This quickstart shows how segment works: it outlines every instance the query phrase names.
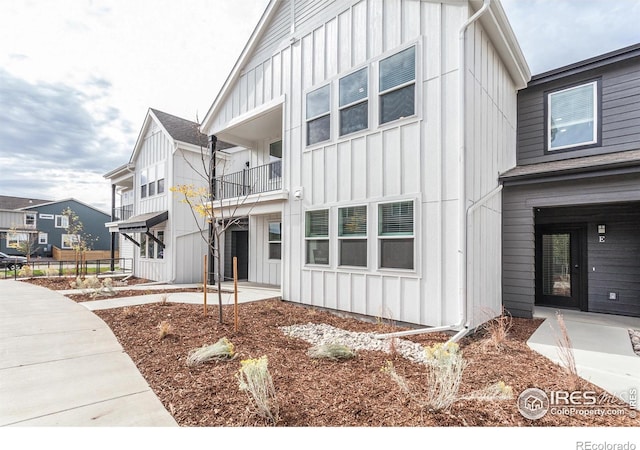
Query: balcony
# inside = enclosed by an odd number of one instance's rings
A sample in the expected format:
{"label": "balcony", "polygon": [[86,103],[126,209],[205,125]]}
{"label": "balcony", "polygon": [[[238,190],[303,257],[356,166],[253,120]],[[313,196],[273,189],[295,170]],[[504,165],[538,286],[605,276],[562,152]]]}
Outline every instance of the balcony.
{"label": "balcony", "polygon": [[127,205],[125,206],[121,206],[113,209],[112,214],[113,221],[120,221],[129,219],[133,214],[133,205]]}
{"label": "balcony", "polygon": [[215,200],[225,200],[235,198],[244,197],[274,191],[282,190],[282,161],[275,161],[268,164],[217,177],[213,181],[213,195]]}

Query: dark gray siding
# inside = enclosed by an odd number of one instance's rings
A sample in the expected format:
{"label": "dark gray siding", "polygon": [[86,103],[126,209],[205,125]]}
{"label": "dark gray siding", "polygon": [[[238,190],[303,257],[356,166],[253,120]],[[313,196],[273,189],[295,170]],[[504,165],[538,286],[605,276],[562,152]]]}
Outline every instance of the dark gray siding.
{"label": "dark gray siding", "polygon": [[[640,315],[640,202],[640,173],[620,176],[593,177],[573,180],[542,182],[518,185],[506,185],[503,194],[503,300],[505,307],[515,316],[532,317],[535,300],[535,223],[585,223],[588,229],[587,246],[589,311],[636,315]],[[607,225],[606,242],[600,244],[596,226],[601,223]],[[608,301],[608,292],[616,292],[620,298],[616,301]]]}
{"label": "dark gray siding", "polygon": [[[518,99],[517,165],[521,165],[636,149],[640,148],[640,58],[634,58],[615,64],[583,72],[547,83],[534,85],[519,92]],[[602,95],[601,103],[602,113],[602,121],[601,125],[602,135],[600,146],[579,150],[561,151],[545,154],[545,118],[544,114],[545,92],[589,81],[596,78],[601,79]]]}
{"label": "dark gray siding", "polygon": [[62,242],[62,234],[66,234],[66,228],[55,228],[55,220],[47,219],[41,219],[39,214],[61,215],[63,210],[69,208],[76,213],[83,225],[84,233],[91,236],[93,242],[92,247],[93,250],[110,250],[110,233],[104,224],[111,221],[110,215],[81,203],[74,200],[66,200],[55,203],[35,206],[26,210],[38,212],[37,226],[38,232],[43,232],[48,234],[48,246],[52,245],[61,248]]}

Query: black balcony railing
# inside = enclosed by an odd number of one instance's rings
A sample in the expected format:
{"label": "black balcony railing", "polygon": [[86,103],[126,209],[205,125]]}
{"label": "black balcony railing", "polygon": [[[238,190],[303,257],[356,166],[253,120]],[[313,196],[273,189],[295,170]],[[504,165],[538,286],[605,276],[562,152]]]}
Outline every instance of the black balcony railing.
{"label": "black balcony railing", "polygon": [[128,206],[124,206],[118,207],[113,209],[113,213],[112,213],[114,222],[115,221],[120,221],[129,219],[133,214],[133,205],[126,205]]}
{"label": "black balcony railing", "polygon": [[213,187],[212,187],[214,199],[226,199],[242,197],[249,195],[278,190],[282,189],[282,161],[275,161],[268,164],[217,177],[213,181]]}

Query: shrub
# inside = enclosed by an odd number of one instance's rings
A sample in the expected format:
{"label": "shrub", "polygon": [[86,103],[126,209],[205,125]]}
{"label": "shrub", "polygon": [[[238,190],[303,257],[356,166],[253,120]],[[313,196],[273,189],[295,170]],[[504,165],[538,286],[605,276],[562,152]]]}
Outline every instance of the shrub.
{"label": "shrub", "polygon": [[512,317],[503,307],[502,314],[487,321],[482,327],[486,331],[488,336],[486,342],[495,348],[500,349],[506,340],[509,332],[512,326]]}
{"label": "shrub", "polygon": [[340,344],[323,344],[311,347],[307,352],[307,355],[311,358],[335,360],[334,361],[349,359],[355,357],[355,352],[347,346]]}
{"label": "shrub", "polygon": [[241,361],[241,367],[237,375],[239,382],[239,386],[240,390],[245,391],[254,405],[256,414],[269,422],[273,425],[276,425],[279,419],[279,411],[274,384],[268,369],[268,359],[265,355],[260,358],[254,359],[249,359]]}
{"label": "shrub", "polygon": [[47,267],[47,268],[43,270],[43,274],[48,278],[57,276],[59,274],[59,270],[53,267]]}
{"label": "shrub", "polygon": [[188,367],[194,367],[209,361],[218,360],[229,360],[235,358],[236,354],[234,350],[234,345],[224,336],[212,345],[206,345],[198,349],[191,351],[188,356],[186,362]]}
{"label": "shrub", "polygon": [[173,333],[173,328],[171,324],[167,321],[162,321],[158,326],[158,335],[160,340],[161,340],[165,338],[169,335]]}
{"label": "shrub", "polygon": [[461,399],[476,400],[496,400],[509,399],[513,397],[512,388],[503,382],[499,382],[464,396],[458,395],[464,369],[467,365],[457,343],[449,343],[443,344],[439,343],[425,348],[425,364],[427,368],[427,381],[426,386],[417,387],[408,382],[405,378],[398,374],[390,361],[382,368],[398,386],[402,392],[409,396],[423,408],[433,411],[447,410],[456,401]]}
{"label": "shrub", "polygon": [[33,271],[30,265],[25,265],[19,270],[18,275],[20,277],[29,277],[33,276]]}

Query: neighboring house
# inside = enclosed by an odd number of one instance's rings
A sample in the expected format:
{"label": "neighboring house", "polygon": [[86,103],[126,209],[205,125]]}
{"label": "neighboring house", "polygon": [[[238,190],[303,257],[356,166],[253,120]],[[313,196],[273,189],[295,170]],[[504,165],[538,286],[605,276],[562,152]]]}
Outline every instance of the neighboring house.
{"label": "neighboring house", "polygon": [[348,0],[332,1],[274,0],[269,5],[225,84],[204,119],[201,131],[249,150],[249,168],[239,173],[226,173],[216,181],[215,217],[245,218],[246,226],[229,230],[223,241],[227,279],[230,256],[238,256],[240,277],[255,282],[279,285],[285,300],[405,322],[465,331],[501,312],[501,193],[497,175],[515,166],[516,117],[517,91],[527,85],[529,70],[499,1],[483,1]]}
{"label": "neighboring house", "polygon": [[584,311],[640,316],[640,166],[640,45],[635,45],[535,76],[518,95],[517,167],[503,174],[503,295],[504,305],[514,316],[532,317],[536,305],[576,309]]}
{"label": "neighboring house", "polygon": [[[92,250],[110,250],[110,235],[104,228],[104,223],[109,215],[91,206],[73,198],[55,201],[1,196],[0,201],[0,208],[16,208],[12,211],[0,211],[0,218],[12,214],[16,217],[22,217],[24,227],[17,226],[14,233],[11,228],[15,225],[11,223],[2,223],[2,230],[5,234],[4,238],[0,244],[0,251],[10,254],[18,254],[16,247],[19,241],[23,241],[29,238],[29,234],[37,234],[35,241],[35,255],[42,256],[53,256],[53,246],[65,251],[73,248],[74,237],[68,234],[68,218],[62,213],[67,208],[76,213],[83,226],[83,234],[88,237]],[[8,230],[5,225],[10,225]]]}
{"label": "neighboring house", "polygon": [[[121,257],[133,262],[133,272],[136,276],[150,280],[177,283],[203,282],[203,257],[208,250],[188,205],[184,204],[179,194],[173,194],[170,190],[171,186],[182,185],[207,186],[207,181],[202,178],[203,157],[207,166],[209,158],[207,136],[200,133],[198,124],[154,109],[149,109],[128,163],[106,174],[112,185],[112,217],[106,221],[114,243],[119,242]],[[201,228],[206,230],[208,226],[204,218],[199,218]]]}

